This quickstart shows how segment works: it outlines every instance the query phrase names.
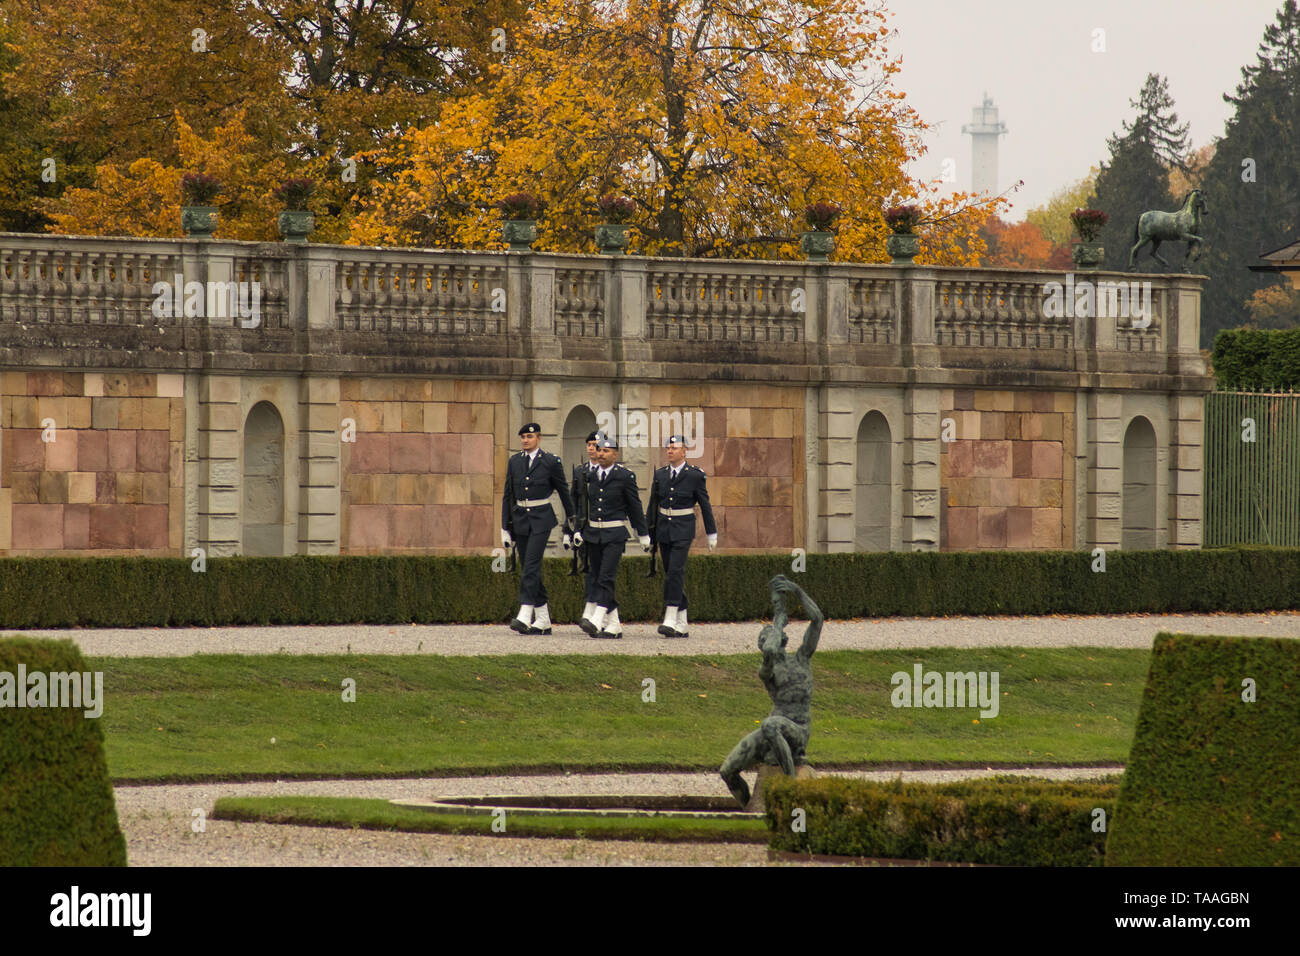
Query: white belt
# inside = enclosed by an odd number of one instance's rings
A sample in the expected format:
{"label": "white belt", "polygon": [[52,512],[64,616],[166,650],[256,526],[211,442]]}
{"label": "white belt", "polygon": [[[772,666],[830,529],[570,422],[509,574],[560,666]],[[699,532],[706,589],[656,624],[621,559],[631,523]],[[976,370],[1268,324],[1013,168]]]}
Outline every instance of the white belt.
{"label": "white belt", "polygon": [[601,529],[619,528],[624,526],[624,521],[588,521],[586,526]]}
{"label": "white belt", "polygon": [[661,509],[659,514],[669,517],[682,517],[694,515],[694,507],[682,509]]}
{"label": "white belt", "polygon": [[540,499],[517,501],[516,503],[516,507],[520,507],[527,508],[544,506],[550,504],[550,498],[545,499]]}

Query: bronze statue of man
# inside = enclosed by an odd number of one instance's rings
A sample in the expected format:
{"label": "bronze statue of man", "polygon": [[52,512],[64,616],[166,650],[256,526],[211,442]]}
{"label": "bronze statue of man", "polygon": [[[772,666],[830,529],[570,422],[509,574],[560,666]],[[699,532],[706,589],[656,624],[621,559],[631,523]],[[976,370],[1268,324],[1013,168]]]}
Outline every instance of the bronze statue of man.
{"label": "bronze statue of man", "polygon": [[[773,709],[757,730],[750,733],[737,744],[720,768],[720,775],[742,806],[748,806],[751,789],[740,773],[761,763],[777,763],[786,775],[794,776],[797,765],[803,761],[810,733],[813,682],[810,659],[816,649],[824,618],[819,608],[804,590],[782,575],[777,575],[769,582],[774,621],[760,632],[758,645],[763,654],[763,661],[758,673],[773,702]],[[790,594],[798,597],[810,622],[797,652],[791,658],[784,650],[788,640],[784,630],[788,617],[785,603]]]}

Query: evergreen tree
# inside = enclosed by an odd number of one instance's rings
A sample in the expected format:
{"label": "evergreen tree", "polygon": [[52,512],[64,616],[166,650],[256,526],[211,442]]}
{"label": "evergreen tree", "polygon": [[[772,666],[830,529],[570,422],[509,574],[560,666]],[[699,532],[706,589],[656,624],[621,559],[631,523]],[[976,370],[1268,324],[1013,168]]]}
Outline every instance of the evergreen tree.
{"label": "evergreen tree", "polygon": [[1247,267],[1260,264],[1259,256],[1295,239],[1300,218],[1300,61],[1300,11],[1295,0],[1286,1],[1264,33],[1255,64],[1242,68],[1242,80],[1235,93],[1224,98],[1236,108],[1204,176],[1209,213],[1203,227],[1207,248],[1196,270],[1211,276],[1202,304],[1202,344],[1207,346],[1219,330],[1237,327],[1251,320],[1248,305],[1254,293],[1279,281],[1273,276],[1250,272]]}
{"label": "evergreen tree", "polygon": [[[1148,74],[1138,99],[1129,103],[1138,111],[1135,120],[1123,123],[1123,134],[1108,139],[1109,163],[1103,163],[1088,205],[1108,212],[1110,219],[1099,235],[1105,249],[1104,269],[1127,270],[1137,220],[1147,210],[1174,210],[1178,197],[1171,197],[1168,187],[1170,168],[1182,168],[1188,148],[1187,124],[1179,125],[1165,79],[1157,74]],[[1142,250],[1139,268],[1143,271],[1178,271],[1179,261],[1164,255],[1172,264],[1167,268],[1149,257],[1149,248]]]}

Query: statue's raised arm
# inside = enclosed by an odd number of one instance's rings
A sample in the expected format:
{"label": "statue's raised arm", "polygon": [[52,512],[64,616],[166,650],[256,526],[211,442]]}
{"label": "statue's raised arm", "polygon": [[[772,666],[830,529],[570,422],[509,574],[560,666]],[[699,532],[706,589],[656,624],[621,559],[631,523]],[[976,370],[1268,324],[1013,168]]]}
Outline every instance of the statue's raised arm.
{"label": "statue's raised arm", "polygon": [[796,656],[805,661],[809,660],[817,648],[824,617],[818,606],[802,588],[784,576],[778,575],[771,580],[774,605],[779,599],[782,609],[782,617],[785,618],[785,600],[788,595],[793,595],[798,597],[810,623],[806,630]]}

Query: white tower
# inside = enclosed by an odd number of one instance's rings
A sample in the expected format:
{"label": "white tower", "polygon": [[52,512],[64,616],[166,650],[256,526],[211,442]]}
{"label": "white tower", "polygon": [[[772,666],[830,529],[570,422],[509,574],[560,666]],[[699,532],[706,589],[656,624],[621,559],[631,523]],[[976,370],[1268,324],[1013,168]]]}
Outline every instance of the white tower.
{"label": "white tower", "polygon": [[998,120],[998,111],[986,91],[982,105],[973,108],[971,123],[962,127],[962,133],[972,135],[972,172],[971,177],[973,192],[997,195],[998,177],[998,137],[1007,132],[1006,125]]}

